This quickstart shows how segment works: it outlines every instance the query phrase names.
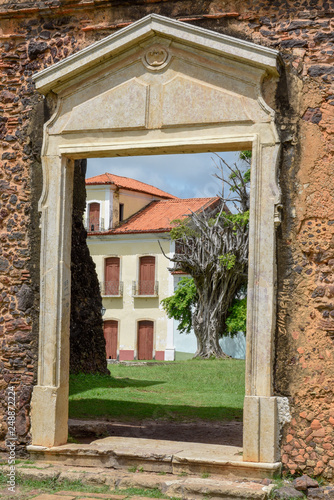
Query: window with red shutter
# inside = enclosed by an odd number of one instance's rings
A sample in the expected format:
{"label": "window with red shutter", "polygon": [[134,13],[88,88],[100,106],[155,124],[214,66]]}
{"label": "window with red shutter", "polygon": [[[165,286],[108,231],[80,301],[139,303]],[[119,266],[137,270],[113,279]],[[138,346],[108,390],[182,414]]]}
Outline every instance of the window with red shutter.
{"label": "window with red shutter", "polygon": [[104,295],[120,295],[120,257],[110,257],[105,260],[105,276],[104,291]]}
{"label": "window with red shutter", "polygon": [[155,257],[149,256],[144,256],[140,258],[139,281],[139,295],[154,295],[155,287]]}

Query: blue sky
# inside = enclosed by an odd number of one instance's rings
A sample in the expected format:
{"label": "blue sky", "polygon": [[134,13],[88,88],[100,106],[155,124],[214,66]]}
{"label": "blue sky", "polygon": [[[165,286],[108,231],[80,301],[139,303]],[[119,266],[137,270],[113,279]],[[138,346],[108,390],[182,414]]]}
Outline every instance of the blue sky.
{"label": "blue sky", "polygon": [[[217,156],[213,153],[200,153],[196,154],[163,155],[155,156],[120,157],[88,159],[87,178],[107,172],[132,178],[152,185],[181,198],[202,197],[207,197],[214,196],[221,192],[221,182],[212,175],[216,171],[213,159],[217,162]],[[217,153],[221,156],[231,165],[238,159],[239,152],[226,152],[224,153]]]}

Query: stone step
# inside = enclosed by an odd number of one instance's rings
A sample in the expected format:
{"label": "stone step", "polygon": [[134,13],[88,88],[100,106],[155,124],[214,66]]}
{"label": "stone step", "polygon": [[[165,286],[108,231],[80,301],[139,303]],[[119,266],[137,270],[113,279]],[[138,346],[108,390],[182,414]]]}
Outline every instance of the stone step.
{"label": "stone step", "polygon": [[[109,485],[111,493],[91,493],[72,491],[60,491],[56,493],[34,496],[34,500],[70,500],[90,499],[95,500],[99,499],[120,500],[150,500],[139,496],[129,496],[126,492],[122,494],[114,494],[113,489],[124,490],[129,488],[152,489],[159,489],[166,497],[181,498],[185,500],[201,500],[206,498],[224,500],[250,499],[267,500],[273,485],[264,485],[259,481],[253,481],[238,479],[223,479],[218,476],[203,478],[192,476],[187,477],[170,474],[166,475],[142,473],[129,473],[103,468],[72,467],[48,464],[41,462],[35,466],[17,465],[21,479],[52,479],[55,483],[60,484],[65,481],[80,481],[85,484],[100,486]],[[27,493],[27,500],[30,498]],[[270,481],[262,481],[265,483]]]}
{"label": "stone step", "polygon": [[143,471],[173,473],[173,474],[186,473],[196,474],[201,473],[218,474],[222,476],[228,476],[254,478],[262,478],[271,477],[280,470],[281,463],[266,463],[242,462],[242,448],[232,446],[214,445],[208,444],[119,437],[109,437],[102,439],[96,440],[89,444],[68,444],[61,446],[49,448],[29,445],[27,449],[33,459],[51,463],[59,463],[70,465],[124,469],[131,467],[140,467]]}

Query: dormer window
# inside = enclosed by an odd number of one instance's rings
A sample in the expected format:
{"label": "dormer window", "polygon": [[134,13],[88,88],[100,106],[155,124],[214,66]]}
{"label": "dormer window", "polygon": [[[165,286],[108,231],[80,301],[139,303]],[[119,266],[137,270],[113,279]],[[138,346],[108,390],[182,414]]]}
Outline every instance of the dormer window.
{"label": "dormer window", "polygon": [[119,205],[119,222],[122,222],[124,219],[124,205],[125,204],[121,203]]}

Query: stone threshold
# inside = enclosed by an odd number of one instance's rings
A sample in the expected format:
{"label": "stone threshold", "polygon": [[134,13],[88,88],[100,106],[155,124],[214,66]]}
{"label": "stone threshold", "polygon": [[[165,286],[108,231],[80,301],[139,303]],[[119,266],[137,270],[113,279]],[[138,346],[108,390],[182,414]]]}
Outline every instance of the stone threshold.
{"label": "stone threshold", "polygon": [[271,477],[275,474],[280,472],[281,462],[268,463],[242,462],[242,448],[238,447],[197,443],[181,442],[135,438],[113,437],[108,437],[96,440],[89,444],[68,444],[50,448],[31,445],[26,448],[32,459],[50,463],[74,466],[111,468],[116,469],[128,469],[132,467],[149,472],[161,472],[173,474],[180,474],[184,473],[191,474],[206,473],[224,476],[242,477],[259,479]]}

